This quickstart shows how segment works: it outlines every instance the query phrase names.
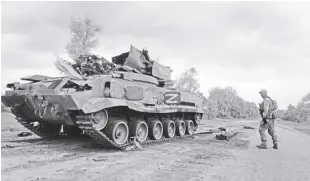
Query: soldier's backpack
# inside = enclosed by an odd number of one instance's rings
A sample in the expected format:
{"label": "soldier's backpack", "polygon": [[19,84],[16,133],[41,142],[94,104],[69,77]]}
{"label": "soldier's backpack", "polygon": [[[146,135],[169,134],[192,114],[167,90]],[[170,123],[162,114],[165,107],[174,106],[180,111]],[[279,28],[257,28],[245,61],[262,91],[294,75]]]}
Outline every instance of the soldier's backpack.
{"label": "soldier's backpack", "polygon": [[272,103],[272,105],[270,111],[274,111],[278,109],[277,102],[269,97]]}

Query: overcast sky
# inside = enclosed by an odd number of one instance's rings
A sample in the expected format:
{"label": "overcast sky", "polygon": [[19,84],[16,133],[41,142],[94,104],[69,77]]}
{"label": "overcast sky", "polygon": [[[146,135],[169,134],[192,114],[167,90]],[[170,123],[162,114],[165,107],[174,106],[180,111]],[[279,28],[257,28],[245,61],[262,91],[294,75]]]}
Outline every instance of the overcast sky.
{"label": "overcast sky", "polygon": [[246,100],[258,103],[261,99],[258,93],[260,89],[267,89],[271,97],[277,100],[280,108],[285,108],[290,104],[296,104],[310,89],[310,2],[184,2],[61,2],[2,2],[1,17],[2,24],[1,33],[1,92],[4,92],[5,86],[8,82],[18,81],[20,77],[32,74],[41,74],[53,76],[57,76],[53,63],[56,53],[66,58],[65,46],[69,39],[69,32],[68,25],[72,17],[82,17],[86,15],[102,27],[103,31],[100,35],[100,46],[95,52],[110,60],[112,56],[118,55],[129,50],[131,44],[140,49],[147,47],[152,59],[159,58],[159,62],[169,66],[173,69],[173,78],[177,77],[187,68],[193,66],[197,68],[199,81],[201,85],[200,89],[207,97],[209,88],[217,86],[231,86],[235,88],[240,96]]}

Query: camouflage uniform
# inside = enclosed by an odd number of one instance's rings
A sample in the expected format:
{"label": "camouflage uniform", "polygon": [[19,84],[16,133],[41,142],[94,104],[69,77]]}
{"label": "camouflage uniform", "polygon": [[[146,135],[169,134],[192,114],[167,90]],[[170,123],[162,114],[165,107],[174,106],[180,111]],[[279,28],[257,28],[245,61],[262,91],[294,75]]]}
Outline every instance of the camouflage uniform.
{"label": "camouflage uniform", "polygon": [[273,141],[274,146],[275,144],[274,148],[277,147],[277,138],[275,130],[275,119],[274,115],[275,113],[270,111],[272,104],[272,102],[270,98],[264,98],[264,100],[261,105],[263,109],[262,112],[263,119],[264,117],[267,122],[267,124],[265,124],[263,120],[261,122],[259,128],[259,132],[262,143],[266,148],[267,138],[265,133],[268,128],[268,132],[271,136]]}

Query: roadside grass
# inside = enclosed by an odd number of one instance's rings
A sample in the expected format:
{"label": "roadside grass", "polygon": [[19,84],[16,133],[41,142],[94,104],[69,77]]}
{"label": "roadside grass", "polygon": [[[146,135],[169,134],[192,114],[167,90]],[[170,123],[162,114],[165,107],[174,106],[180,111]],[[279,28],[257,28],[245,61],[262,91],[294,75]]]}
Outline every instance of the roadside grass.
{"label": "roadside grass", "polygon": [[23,131],[26,129],[21,125],[14,119],[14,115],[8,112],[2,112],[1,115],[1,132],[16,132]]}
{"label": "roadside grass", "polygon": [[310,124],[309,122],[299,123],[294,122],[290,121],[279,120],[278,123],[281,124],[289,126],[295,129],[296,130],[300,131],[309,135],[310,135]]}
{"label": "roadside grass", "polygon": [[19,128],[5,127],[3,127],[5,128],[1,127],[1,131],[6,131],[13,132],[20,131],[20,129]]}

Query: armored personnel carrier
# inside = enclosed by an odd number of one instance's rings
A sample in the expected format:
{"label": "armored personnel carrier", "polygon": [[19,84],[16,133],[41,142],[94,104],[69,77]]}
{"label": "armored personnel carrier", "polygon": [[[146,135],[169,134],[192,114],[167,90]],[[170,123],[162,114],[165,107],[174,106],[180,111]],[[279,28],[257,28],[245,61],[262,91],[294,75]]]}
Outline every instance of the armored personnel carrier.
{"label": "armored personnel carrier", "polygon": [[[168,67],[151,60],[146,50],[141,51],[131,45],[130,51],[111,58],[113,63],[109,62],[109,66],[103,66],[102,61],[99,67],[104,70],[97,73],[85,73],[86,69],[62,62],[61,66],[68,76],[60,77],[49,77],[37,75],[21,78],[21,80],[30,81],[26,83],[11,83],[6,86],[12,90],[7,90],[2,97],[3,104],[10,107],[18,122],[37,135],[43,138],[50,138],[59,135],[61,129],[67,135],[86,134],[103,146],[109,148],[122,149],[131,144],[131,138],[142,144],[167,141],[193,135],[203,114],[202,105],[203,100],[201,96],[173,88],[171,77],[172,70]],[[87,70],[96,67],[93,60]],[[94,60],[93,56],[84,56],[83,59]]]}

